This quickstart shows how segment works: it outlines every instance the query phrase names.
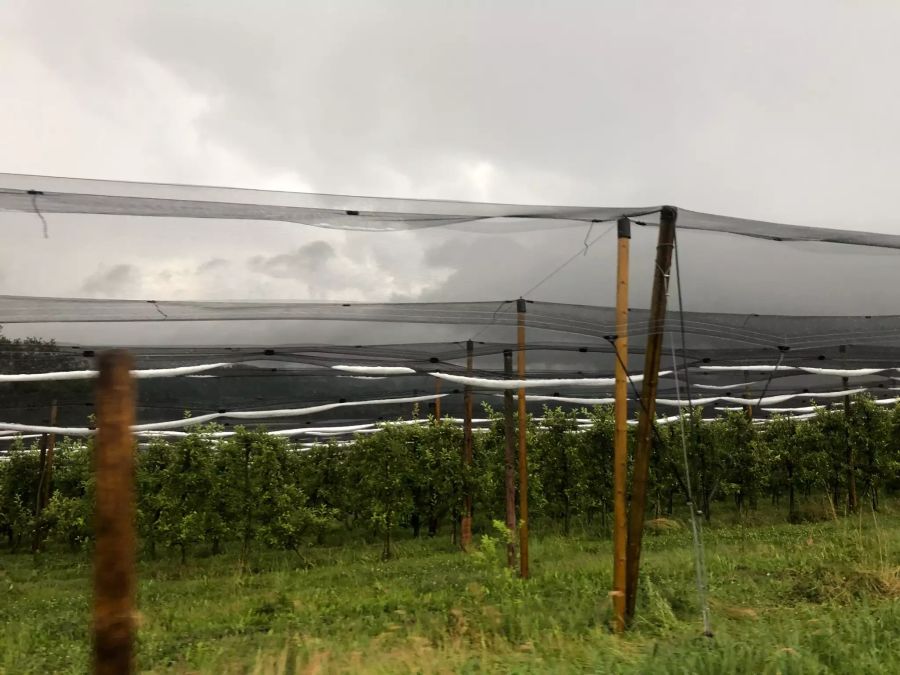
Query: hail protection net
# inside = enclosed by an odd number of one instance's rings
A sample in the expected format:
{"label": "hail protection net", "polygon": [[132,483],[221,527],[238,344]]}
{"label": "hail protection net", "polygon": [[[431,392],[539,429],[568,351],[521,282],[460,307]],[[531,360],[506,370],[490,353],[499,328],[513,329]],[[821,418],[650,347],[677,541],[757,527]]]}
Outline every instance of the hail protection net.
{"label": "hail protection net", "polygon": [[[50,400],[59,402],[58,426],[86,429],[92,404],[91,378],[72,379],[71,372],[93,370],[95,353],[110,346],[129,346],[139,369],[156,370],[216,365],[203,371],[149,375],[140,382],[139,423],[160,425],[183,417],[185,409],[223,425],[262,424],[273,430],[353,426],[430,413],[439,399],[444,416],[462,416],[462,388],[473,386],[477,406],[502,402],[503,351],[516,349],[516,297],[526,297],[527,378],[548,381],[528,388],[529,407],[536,415],[545,404],[582,407],[612,400],[616,219],[632,220],[629,332],[631,373],[638,389],[648,331],[648,311],[660,207],[556,207],[369,198],[5,175],[0,176],[0,220],[20,255],[5,257],[4,288],[17,291],[0,297],[0,323],[5,337],[56,339],[57,347],[12,343],[0,345],[0,418],[7,423],[0,437],[12,437],[15,424],[46,425]],[[690,377],[692,400],[709,415],[752,404],[754,415],[799,414],[860,390],[889,405],[900,382],[900,316],[892,292],[900,280],[900,237],[891,234],[795,226],[678,210],[676,261],[672,268],[658,414],[677,413],[674,370]],[[319,302],[225,301],[216,290],[197,302],[175,288],[168,298],[113,299],[117,269],[123,278],[139,266],[191,259],[271,280],[307,274],[309,297],[328,298]],[[54,276],[80,275],[82,297],[54,297]],[[466,340],[473,340],[474,371],[466,373]],[[70,373],[70,377],[20,378],[10,375]]]}

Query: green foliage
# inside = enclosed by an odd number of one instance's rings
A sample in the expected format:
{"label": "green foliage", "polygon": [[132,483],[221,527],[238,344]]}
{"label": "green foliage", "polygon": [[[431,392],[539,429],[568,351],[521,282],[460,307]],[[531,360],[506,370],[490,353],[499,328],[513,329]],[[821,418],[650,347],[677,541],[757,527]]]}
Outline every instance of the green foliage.
{"label": "green foliage", "polygon": [[[818,523],[772,525],[783,514],[771,504],[760,504],[766,526],[716,526],[706,531],[713,639],[703,638],[693,577],[690,533],[680,529],[646,539],[636,625],[623,637],[610,633],[611,542],[537,535],[532,541],[533,577],[525,582],[506,569],[500,529],[476,538],[477,548],[465,557],[440,540],[425,538],[403,544],[403,555],[386,564],[379,560],[381,544],[311,548],[301,566],[292,552],[262,550],[254,561],[254,575],[238,575],[239,547],[226,547],[222,555],[191,559],[183,566],[176,557],[140,563],[137,592],[141,619],[136,652],[137,671],[160,673],[450,673],[746,673],[900,673],[900,651],[893,647],[900,627],[900,518],[896,501],[885,499],[876,522],[871,516]],[[38,558],[0,553],[0,673],[82,673],[90,671],[89,607],[91,566],[87,555],[50,552]],[[717,512],[724,518],[737,510],[729,498]]]}
{"label": "green foliage", "polygon": [[[476,534],[491,533],[493,520],[505,521],[505,437],[503,416],[487,407],[491,426],[475,436],[473,465],[462,463],[462,430],[454,423],[386,424],[377,433],[359,436],[350,444],[327,443],[301,451],[284,438],[239,428],[233,437],[217,438],[218,426],[199,427],[182,439],[156,439],[137,453],[137,512],[139,536],[148,557],[175,550],[184,563],[192,555],[217,554],[232,542],[238,542],[244,559],[262,548],[285,549],[305,558],[311,545],[349,536],[359,539],[379,538],[384,558],[392,557],[404,527],[415,537],[456,530],[466,494],[473,495]],[[821,516],[821,495],[828,495],[830,514],[842,513],[851,479],[856,483],[859,500],[878,510],[881,498],[900,488],[900,409],[887,409],[862,396],[851,401],[849,416],[841,409],[822,409],[810,420],[779,419],[756,428],[741,410],[712,421],[701,421],[702,410],[682,424],[663,425],[655,428],[650,481],[650,512],[658,518],[680,510],[686,494],[682,444],[687,445],[696,504],[710,521],[716,504],[733,500],[739,519],[752,519],[762,498],[778,504],[785,498],[784,518],[793,523]],[[608,535],[612,501],[613,413],[608,406],[588,410],[545,409],[539,421],[528,419],[531,531]],[[64,441],[57,447],[50,502],[38,520],[34,518],[40,459],[36,448],[15,440],[0,467],[0,533],[7,548],[20,550],[38,526],[51,543],[76,549],[90,544],[92,503],[91,443]]]}

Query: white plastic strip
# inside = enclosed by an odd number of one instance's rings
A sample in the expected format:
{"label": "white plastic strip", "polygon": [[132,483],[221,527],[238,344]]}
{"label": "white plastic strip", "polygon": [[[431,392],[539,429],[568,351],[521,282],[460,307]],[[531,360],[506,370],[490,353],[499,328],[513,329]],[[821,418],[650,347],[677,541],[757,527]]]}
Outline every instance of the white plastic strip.
{"label": "white plastic strip", "polygon": [[[799,398],[837,398],[867,392],[867,388],[855,388],[857,389],[827,392],[804,392],[749,398],[723,396],[693,399],[692,405],[705,405],[711,402],[731,403],[746,406],[763,406],[776,404]],[[689,402],[670,399],[657,399],[657,403],[664,405],[677,405],[686,406]]]}
{"label": "white plastic strip", "polygon": [[370,366],[348,365],[334,365],[330,367],[335,370],[362,375],[384,376],[389,375],[398,375],[417,374],[414,369],[406,367],[390,366]]}
{"label": "white plastic strip", "polygon": [[844,377],[855,377],[872,375],[885,372],[890,369],[884,368],[839,369],[821,368],[805,367],[799,367],[798,370],[817,375],[835,376]]}
{"label": "white plastic strip", "polygon": [[[804,372],[815,375],[851,377],[867,376],[885,372],[889,370],[900,370],[891,368],[870,368],[848,369],[821,368],[801,366],[791,366],[764,364],[755,364],[753,365],[718,366],[705,365],[699,366],[699,370],[711,372],[754,372],[758,373],[796,371]],[[731,385],[735,388],[747,385],[742,383]],[[698,385],[696,387],[713,388],[711,385]]]}
{"label": "white plastic strip", "polygon": [[712,372],[740,372],[744,371],[751,372],[760,372],[789,371],[796,370],[794,367],[781,365],[761,364],[763,365],[749,365],[727,366],[713,366],[707,365],[699,366],[700,370]]}
{"label": "white plastic strip", "polygon": [[805,406],[803,407],[780,407],[776,408],[772,407],[763,407],[762,410],[771,414],[806,414],[813,413],[817,410],[826,406]]}
{"label": "white plastic strip", "polygon": [[583,398],[555,396],[533,395],[528,395],[525,400],[538,402],[545,401],[549,401],[585,405],[611,405],[615,403],[615,398]]}
{"label": "white plastic strip", "polygon": [[85,436],[93,434],[93,430],[86,427],[60,427],[50,426],[30,425],[11,423],[0,423],[0,430],[4,430],[38,434],[49,433],[54,433],[62,435],[81,436]]}
{"label": "white plastic strip", "polygon": [[685,400],[671,399],[665,399],[657,398],[656,401],[657,405],[660,405],[672,407],[685,407],[689,405],[700,406],[706,405],[725,399],[724,397],[707,397],[705,398],[696,398],[689,402]]}
{"label": "white plastic strip", "polygon": [[[133,426],[131,431],[138,432],[180,429],[224,418],[239,419],[266,419],[270,418],[302,416],[344,407],[380,405],[431,401],[446,396],[447,394],[429,395],[388,399],[379,399],[326,404],[302,408],[252,411],[236,411],[221,413],[213,413],[164,422],[149,423]],[[0,422],[0,431],[4,430],[43,433],[57,433],[63,435],[90,435],[95,432],[89,428],[37,426]]]}
{"label": "white plastic strip", "polygon": [[727,385],[718,385],[694,384],[691,386],[698,389],[718,391],[739,390],[759,384],[764,384],[765,380],[756,380],[758,381],[736,383]]}
{"label": "white plastic strip", "polygon": [[[78,371],[68,371],[20,374],[0,374],[0,382],[21,382],[79,380],[96,378],[98,371],[94,370],[80,370]],[[231,363],[214,363],[201,365],[170,368],[137,370],[131,372],[132,376],[137,379],[163,378],[190,375],[214,369],[231,367]]]}
{"label": "white plastic strip", "polygon": [[[578,378],[556,379],[527,379],[523,380],[509,379],[498,379],[474,377],[437,372],[430,372],[431,376],[444,380],[483,389],[493,389],[502,390],[543,387],[565,387],[569,386],[576,387],[600,387],[611,386],[615,384],[615,378]],[[631,382],[639,382],[643,381],[643,375],[636,375],[631,378]],[[668,374],[672,371],[661,371],[658,376],[663,376]]]}

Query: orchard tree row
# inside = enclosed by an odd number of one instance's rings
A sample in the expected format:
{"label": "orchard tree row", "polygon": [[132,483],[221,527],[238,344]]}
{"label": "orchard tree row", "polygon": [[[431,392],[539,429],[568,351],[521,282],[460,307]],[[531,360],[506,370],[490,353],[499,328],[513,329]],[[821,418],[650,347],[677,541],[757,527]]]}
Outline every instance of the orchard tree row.
{"label": "orchard tree row", "polygon": [[[463,431],[452,423],[392,424],[348,444],[326,443],[304,451],[283,438],[241,428],[228,439],[211,439],[209,426],[178,440],[157,440],[137,451],[137,506],[139,535],[147,556],[174,549],[184,559],[196,553],[215,553],[227,546],[238,547],[244,557],[258,545],[297,551],[316,543],[378,538],[389,558],[394,536],[456,535],[466,494],[473,496],[476,530],[505,519],[505,426],[501,415],[488,409],[492,421],[487,431],[475,434],[474,462],[466,467],[462,459]],[[756,427],[740,410],[710,422],[699,417],[655,428],[648,518],[669,515],[686,502],[684,452],[690,456],[695,505],[709,521],[725,503],[742,513],[756,508],[763,498],[780,505],[788,521],[800,520],[804,499],[827,498],[836,514],[863,506],[876,509],[884,494],[900,488],[900,408],[884,408],[861,396],[844,409],[821,410],[807,421],[784,418]],[[568,534],[573,527],[598,537],[608,536],[612,506],[613,414],[609,407],[590,410],[546,409],[540,422],[528,421],[530,529]],[[38,502],[44,476],[38,450],[14,441],[0,465],[0,541],[14,551],[63,544],[76,549],[91,543],[92,478],[90,441],[67,439],[56,446],[49,497],[42,509]]]}

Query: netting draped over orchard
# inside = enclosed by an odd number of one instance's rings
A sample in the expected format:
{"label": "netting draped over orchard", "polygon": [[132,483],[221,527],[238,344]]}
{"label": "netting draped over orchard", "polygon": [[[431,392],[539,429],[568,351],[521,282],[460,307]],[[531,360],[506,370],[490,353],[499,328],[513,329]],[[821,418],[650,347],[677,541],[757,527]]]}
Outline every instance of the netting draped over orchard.
{"label": "netting draped over orchard", "polygon": [[[532,412],[538,414],[543,405],[583,406],[610,402],[615,362],[616,315],[611,307],[528,299],[526,316],[528,368],[526,383],[503,383],[503,350],[515,350],[516,303],[491,293],[506,271],[499,265],[495,277],[481,279],[485,296],[470,301],[353,303],[170,301],[0,296],[0,325],[93,324],[101,337],[94,344],[62,345],[55,350],[29,349],[27,363],[19,347],[5,345],[0,386],[16,393],[0,416],[9,425],[46,423],[47,387],[56,387],[61,426],[82,428],[90,406],[90,374],[94,355],[104,348],[102,330],[105,325],[240,324],[275,321],[294,326],[301,342],[241,342],[183,346],[164,336],[132,347],[138,369],[198,368],[163,380],[149,377],[140,385],[139,423],[160,425],[180,418],[183,410],[230,425],[244,414],[274,430],[292,430],[298,422],[266,411],[323,406],[310,425],[350,426],[409,416],[416,404],[424,414],[434,409],[438,389],[444,414],[460,416],[462,388],[472,386],[478,403],[498,404],[504,388],[526,384]],[[856,300],[866,310],[894,309],[889,293],[900,281],[900,271],[891,249],[900,249],[900,235],[789,225],[678,210],[679,255],[685,281],[677,280],[688,311],[669,314],[658,405],[679,407],[689,400],[676,390],[674,374],[689,375],[693,388],[690,403],[706,406],[708,416],[731,406],[752,405],[758,418],[788,411],[799,415],[851,392],[866,391],[887,405],[900,374],[900,316],[888,312],[852,315]],[[612,269],[612,245],[596,245],[618,218],[628,217],[634,224],[632,257],[636,260],[634,306],[629,315],[629,352],[641,356],[652,332],[640,279],[651,276],[652,251],[661,207],[555,207],[358,197],[8,175],[0,175],[0,211],[13,216],[76,223],[83,213],[99,217],[111,227],[128,217],[151,229],[160,220],[174,220],[186,227],[198,222],[271,221],[366,233],[445,228],[475,236],[585,229],[584,250],[598,269]],[[599,281],[595,298],[612,305],[612,284]],[[474,340],[472,372],[465,368],[467,338]],[[639,366],[632,364],[631,385],[640,384]],[[545,278],[564,272],[572,257]],[[538,289],[544,270],[534,270]]]}

